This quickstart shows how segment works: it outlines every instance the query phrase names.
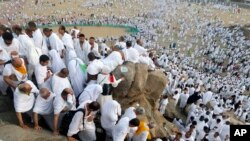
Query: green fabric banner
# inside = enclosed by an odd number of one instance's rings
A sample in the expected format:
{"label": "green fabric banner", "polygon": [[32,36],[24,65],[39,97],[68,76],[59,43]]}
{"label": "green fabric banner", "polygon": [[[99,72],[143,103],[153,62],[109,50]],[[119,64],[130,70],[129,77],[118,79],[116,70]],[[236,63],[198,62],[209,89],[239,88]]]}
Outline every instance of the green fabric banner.
{"label": "green fabric banner", "polygon": [[[85,27],[90,26],[102,26],[106,27],[119,28],[125,28],[126,32],[127,32],[131,34],[135,34],[139,32],[139,31],[140,30],[135,27],[130,26],[126,25],[121,25],[105,24],[62,24],[67,27],[71,26],[69,27],[74,26],[81,26],[79,27],[87,26]],[[49,24],[47,25],[42,25],[37,27],[42,28],[50,27],[51,28],[56,27],[59,25]]]}

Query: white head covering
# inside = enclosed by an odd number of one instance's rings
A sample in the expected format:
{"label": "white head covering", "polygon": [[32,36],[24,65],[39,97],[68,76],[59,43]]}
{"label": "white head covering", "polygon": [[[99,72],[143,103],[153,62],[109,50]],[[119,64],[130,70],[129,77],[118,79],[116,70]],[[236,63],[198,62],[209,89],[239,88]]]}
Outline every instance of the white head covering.
{"label": "white head covering", "polygon": [[86,82],[87,76],[86,69],[85,71],[86,66],[81,59],[77,58],[76,52],[72,50],[70,52],[69,50],[68,60],[69,58],[68,66],[69,72],[69,76],[72,86],[73,89],[75,93],[75,95],[77,98],[79,94],[83,92],[84,88],[84,83]]}
{"label": "white head covering", "polygon": [[96,59],[94,60],[89,64],[87,68],[87,72],[91,75],[97,75],[100,71],[101,73],[101,71],[103,67],[104,66],[102,62]]}
{"label": "white head covering", "polygon": [[62,69],[67,67],[66,66],[62,59],[61,58],[59,54],[56,50],[52,49],[53,50],[49,51],[49,55],[51,58],[51,67],[53,72],[56,73],[54,72],[58,72]]}
{"label": "white head covering", "polygon": [[68,57],[69,61],[73,59],[76,59],[77,57],[77,55],[75,51],[74,50],[70,50],[69,53]]}

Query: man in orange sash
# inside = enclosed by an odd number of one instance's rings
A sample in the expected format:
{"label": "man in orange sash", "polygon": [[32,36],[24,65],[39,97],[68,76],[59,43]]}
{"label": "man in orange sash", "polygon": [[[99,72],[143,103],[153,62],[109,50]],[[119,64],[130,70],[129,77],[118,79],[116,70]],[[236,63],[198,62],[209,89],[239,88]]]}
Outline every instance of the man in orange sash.
{"label": "man in orange sash", "polygon": [[151,140],[151,135],[149,131],[152,126],[153,129],[153,126],[149,125],[145,122],[144,121],[140,121],[140,123],[137,130],[134,135],[133,137],[133,141],[144,141]]}
{"label": "man in orange sash", "polygon": [[[27,79],[27,69],[26,69],[24,60],[22,58],[16,57],[17,58],[13,58],[10,64],[6,64],[3,71],[3,79],[6,84],[10,87],[13,89],[11,90],[15,90],[15,89],[18,85],[20,82],[28,80]],[[2,83],[1,81],[0,83]]]}

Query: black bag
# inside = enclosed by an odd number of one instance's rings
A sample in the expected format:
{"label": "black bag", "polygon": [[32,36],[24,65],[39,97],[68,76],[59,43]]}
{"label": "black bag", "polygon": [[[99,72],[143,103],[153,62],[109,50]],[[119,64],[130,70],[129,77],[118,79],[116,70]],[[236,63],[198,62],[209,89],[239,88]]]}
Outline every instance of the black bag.
{"label": "black bag", "polygon": [[[83,112],[83,113],[85,117],[85,110],[83,109],[79,109],[75,111],[68,111],[64,116],[62,120],[60,128],[60,132],[62,135],[66,135],[67,137],[67,133],[69,129],[69,126],[74,116],[77,112]],[[84,125],[84,122],[83,123]]]}
{"label": "black bag", "polygon": [[102,95],[106,96],[107,95],[111,95],[112,93],[113,88],[111,84],[104,84],[103,87],[103,91]]}

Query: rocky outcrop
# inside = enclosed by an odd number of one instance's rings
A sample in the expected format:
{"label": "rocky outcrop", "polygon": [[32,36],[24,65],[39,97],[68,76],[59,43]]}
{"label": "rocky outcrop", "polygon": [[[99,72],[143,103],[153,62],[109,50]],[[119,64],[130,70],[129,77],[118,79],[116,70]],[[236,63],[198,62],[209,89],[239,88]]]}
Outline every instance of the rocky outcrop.
{"label": "rocky outcrop", "polygon": [[148,71],[148,66],[143,64],[136,64],[129,62],[127,62],[122,65],[116,68],[113,73],[117,78],[125,76],[126,80],[120,83],[118,87],[114,89],[114,98],[121,104],[123,109],[125,109],[131,106],[138,104],[144,107],[146,111],[145,116],[140,118],[147,121],[156,123],[156,128],[152,132],[153,136],[165,136],[172,130],[168,128],[164,128],[164,126],[170,127],[174,126],[166,120],[157,110],[158,106],[157,105],[159,99],[166,85],[167,81],[165,76],[163,72],[159,70],[153,71]]}

